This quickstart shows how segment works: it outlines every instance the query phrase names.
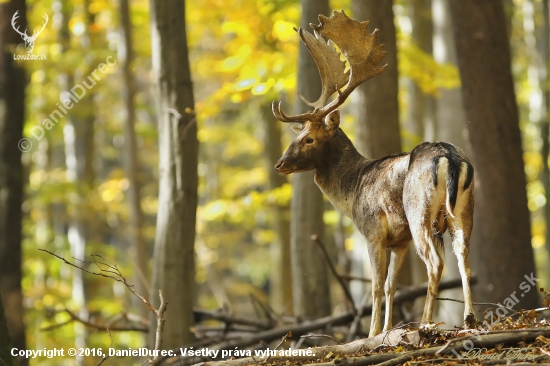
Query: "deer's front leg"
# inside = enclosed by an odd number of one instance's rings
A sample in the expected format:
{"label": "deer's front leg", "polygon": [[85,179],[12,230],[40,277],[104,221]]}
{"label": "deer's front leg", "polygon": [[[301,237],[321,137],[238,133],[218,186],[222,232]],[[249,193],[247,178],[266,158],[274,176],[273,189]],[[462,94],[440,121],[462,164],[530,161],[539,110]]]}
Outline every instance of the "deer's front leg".
{"label": "deer's front leg", "polygon": [[386,303],[384,331],[389,330],[392,326],[393,300],[397,285],[397,279],[399,271],[406,257],[409,242],[405,242],[391,248],[390,264],[389,265],[387,279],[386,277],[385,289]]}
{"label": "deer's front leg", "polygon": [[369,254],[372,270],[372,290],[373,302],[371,324],[369,334],[369,338],[381,333],[381,308],[384,291],[384,278],[386,266],[386,248],[380,244],[380,241],[367,240]]}

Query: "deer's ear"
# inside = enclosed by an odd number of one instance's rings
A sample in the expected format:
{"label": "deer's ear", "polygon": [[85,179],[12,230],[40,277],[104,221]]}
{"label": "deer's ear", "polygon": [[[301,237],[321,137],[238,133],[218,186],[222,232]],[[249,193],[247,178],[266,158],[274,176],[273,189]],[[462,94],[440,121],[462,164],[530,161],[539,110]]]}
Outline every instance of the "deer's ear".
{"label": "deer's ear", "polygon": [[296,123],[291,125],[291,129],[297,134],[298,134],[302,131],[303,127],[303,124],[299,123]]}
{"label": "deer's ear", "polygon": [[329,114],[325,117],[325,124],[324,126],[327,131],[332,132],[336,131],[338,129],[340,122],[340,114],[339,110],[335,110]]}

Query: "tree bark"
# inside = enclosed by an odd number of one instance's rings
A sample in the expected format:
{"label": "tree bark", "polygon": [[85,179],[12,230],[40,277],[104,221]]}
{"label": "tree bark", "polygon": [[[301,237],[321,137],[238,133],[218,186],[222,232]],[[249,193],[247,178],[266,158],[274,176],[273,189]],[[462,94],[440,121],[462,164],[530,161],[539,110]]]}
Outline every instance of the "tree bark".
{"label": "tree bark", "polygon": [[11,355],[12,346],[6,318],[1,293],[0,294],[0,360],[7,366],[17,366],[17,362],[15,358]]}
{"label": "tree bark", "polygon": [[[436,134],[435,111],[435,103],[434,98],[430,95],[425,95],[415,81],[409,79],[409,105],[408,130],[416,139],[411,149],[419,143],[423,141],[433,141]],[[431,0],[412,0],[409,5],[413,30],[412,35],[415,44],[423,51],[428,54],[432,55],[432,40],[433,30],[431,6]]]}
{"label": "tree bark", "polygon": [[385,71],[358,87],[356,91],[359,101],[358,114],[359,118],[358,129],[358,150],[368,158],[377,159],[392,154],[401,152],[401,146],[399,120],[397,56],[396,32],[394,23],[393,0],[352,0],[352,9],[356,20],[370,20],[369,28],[371,32],[376,28],[380,29],[380,43],[384,43],[384,48],[387,53],[383,60],[387,65]]}
{"label": "tree bark", "polygon": [[[149,256],[142,230],[143,224],[143,212],[141,206],[141,185],[139,177],[139,163],[135,127],[136,120],[134,99],[136,92],[136,88],[131,66],[134,57],[129,0],[120,0],[121,25],[120,30],[122,34],[120,45],[119,58],[121,62],[123,76],[122,97],[124,104],[125,124],[124,122],[125,160],[126,175],[129,182],[128,193],[130,238],[135,265],[134,282],[138,293],[149,299],[147,260]],[[148,310],[139,299],[134,298],[137,310],[142,316],[146,316]]]}
{"label": "tree bark", "polygon": [[[314,182],[314,172],[295,173],[292,180],[293,190],[291,204],[291,213],[290,234],[292,258],[291,259],[294,315],[302,317],[316,318],[330,314],[330,300],[327,268],[324,264],[318,249],[311,240],[311,235],[317,235],[322,238],[324,233],[323,212],[323,198],[321,192]],[[316,100],[321,90],[321,81],[313,59],[304,45],[300,44],[298,64],[298,90],[307,100]],[[318,14],[330,15],[328,0],[301,0],[302,10],[300,25],[304,30],[310,31],[309,23],[318,24]],[[308,107],[298,100],[295,110],[297,114],[307,111]]]}
{"label": "tree bark", "polygon": [[[479,213],[479,221],[483,226],[482,230],[477,230],[472,240],[470,258],[473,263],[473,271],[481,281],[474,289],[474,301],[500,302],[510,296],[535,270],[530,232],[529,212],[527,208],[526,187],[517,107],[511,69],[510,53],[506,29],[506,19],[501,1],[460,0],[450,2],[459,68],[461,73],[463,102],[468,120],[467,126],[473,153],[476,187],[476,209]],[[538,303],[537,289],[526,290],[520,289],[522,293],[517,307],[527,309],[536,307]]]}
{"label": "tree bark", "polygon": [[[19,15],[18,23],[23,29],[27,28],[26,13],[26,4],[24,0],[13,0],[0,4],[0,293],[2,294],[6,320],[14,348],[26,349],[23,303],[23,297],[21,285],[22,275],[22,206],[24,181],[23,177],[22,154],[18,145],[23,136],[23,128],[25,117],[25,89],[27,81],[23,65],[15,63],[13,59],[13,53],[16,46],[22,42],[21,37],[11,28],[11,19],[17,10]],[[22,365],[28,365],[28,359],[22,359]]]}
{"label": "tree bark", "polygon": [[[198,180],[197,166],[198,162],[198,151],[197,126],[194,108],[194,100],[186,36],[185,7],[185,0],[150,0],[153,70],[155,85],[155,94],[159,133],[159,209],[157,219],[157,231],[155,240],[153,278],[151,296],[154,306],[159,306],[158,291],[162,290],[169,305],[165,315],[165,321],[162,349],[170,349],[192,342],[193,338],[190,328],[193,323],[193,307],[195,300],[195,270],[194,249]],[[150,342],[155,333],[152,328]],[[173,107],[178,113],[171,111]]]}
{"label": "tree bark", "polygon": [[545,242],[547,252],[550,258],[550,168],[548,162],[550,154],[550,61],[550,8],[548,0],[542,0],[543,23],[540,32],[540,40],[539,49],[541,59],[540,66],[540,83],[542,86],[542,103],[540,123],[541,137],[542,143],[541,152],[543,164],[543,170],[541,174],[541,178],[546,194],[546,202],[544,211],[546,226]]}
{"label": "tree bark", "polygon": [[[89,228],[92,221],[85,210],[88,192],[93,189],[95,179],[94,164],[95,146],[94,142],[95,136],[94,83],[85,79],[95,67],[94,60],[89,58],[84,58],[85,72],[78,79],[70,72],[62,75],[62,88],[66,95],[75,84],[83,85],[83,79],[91,86],[86,91],[86,95],[73,107],[72,112],[66,115],[66,121],[63,132],[64,136],[66,169],[67,180],[75,185],[77,194],[72,210],[71,220],[68,226],[67,237],[73,257],[80,260],[85,260],[87,243],[91,232]],[[87,292],[83,271],[74,269],[72,276],[72,297],[74,304],[79,310],[79,318],[86,319],[90,316],[87,307]],[[69,1],[65,0],[61,2],[61,29],[59,33],[59,40],[64,52],[70,49],[71,34],[69,28],[70,18],[73,12],[72,5]],[[89,0],[85,0],[85,32],[82,36],[82,42],[84,49],[90,52],[92,48],[92,28],[94,24],[94,16],[86,5]],[[74,323],[75,343],[77,348],[87,347],[88,331],[82,324]],[[84,357],[77,355],[76,364],[80,366],[85,364]]]}
{"label": "tree bark", "polygon": [[[278,240],[273,246],[272,250],[274,267],[272,271],[271,280],[272,285],[271,295],[272,303],[276,311],[292,312],[292,279],[291,270],[290,231],[290,214],[288,205],[284,207],[277,205],[274,210]],[[264,124],[264,137],[265,153],[269,175],[269,188],[272,190],[281,187],[288,182],[286,177],[277,173],[274,167],[281,155],[282,151],[282,142],[281,123],[274,118],[271,109],[271,105],[266,104],[260,107],[261,118]]]}

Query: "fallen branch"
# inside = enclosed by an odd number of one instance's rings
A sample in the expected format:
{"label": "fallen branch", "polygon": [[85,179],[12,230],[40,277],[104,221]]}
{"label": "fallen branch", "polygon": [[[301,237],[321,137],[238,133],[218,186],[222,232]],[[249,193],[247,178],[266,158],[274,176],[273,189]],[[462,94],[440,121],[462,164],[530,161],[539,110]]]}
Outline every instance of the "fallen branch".
{"label": "fallen branch", "polygon": [[[298,363],[319,360],[327,357],[332,358],[338,358],[347,357],[371,350],[382,345],[389,346],[396,346],[402,342],[411,342],[415,337],[416,332],[408,332],[402,329],[395,329],[382,333],[375,337],[362,339],[345,344],[317,347],[301,351],[310,351],[311,355],[287,356],[278,354],[267,357],[271,362],[287,362]],[[258,361],[254,357],[241,358],[243,359],[222,361],[206,362],[196,365],[199,366],[244,366]]]}
{"label": "fallen branch", "polygon": [[345,281],[357,281],[369,283],[372,282],[371,279],[366,278],[362,277],[354,276],[346,274],[339,274],[338,276]]}
{"label": "fallen branch", "polygon": [[211,311],[200,309],[194,309],[194,316],[195,324],[205,320],[217,320],[229,324],[235,324],[252,326],[257,328],[264,329],[269,329],[270,327],[269,322],[258,320],[243,318],[231,315],[217,311]]}
{"label": "fallen branch", "polygon": [[[508,344],[515,344],[521,341],[526,342],[534,341],[538,336],[542,335],[546,337],[550,336],[550,326],[549,328],[531,329],[519,331],[520,332],[512,331],[505,332],[498,334],[491,334],[478,336],[469,340],[473,343],[473,347],[484,348],[491,348],[499,344],[507,345]],[[445,351],[441,352],[440,353],[441,347],[433,347],[421,350],[407,352],[400,354],[395,354],[399,356],[380,364],[378,366],[391,366],[401,364],[420,356],[425,356],[439,354],[448,354],[454,351],[458,353],[462,351],[467,351],[464,345],[456,343],[452,346],[446,347]]]}
{"label": "fallen branch", "polygon": [[[287,325],[249,335],[241,339],[228,341],[209,347],[209,350],[240,349],[256,344],[262,341],[267,343],[281,337],[290,332],[295,336],[300,336],[330,326],[346,325],[353,321],[355,313],[350,311],[343,314],[325,317],[311,321],[307,321],[299,324]],[[425,295],[427,291],[427,282],[422,285],[412,288],[405,288],[397,292],[394,298],[394,304],[399,304],[408,301],[412,301],[421,296]],[[462,285],[461,279],[453,279],[440,282],[439,290],[444,290],[463,286]],[[372,304],[364,306],[361,316],[371,316]],[[184,357],[174,357],[171,362],[177,364],[181,362],[185,363],[191,360]],[[470,283],[473,284],[477,283],[477,279],[472,277]],[[204,357],[198,361],[208,361]],[[197,356],[193,359],[197,360]]]}
{"label": "fallen branch", "polygon": [[[498,308],[504,308],[513,312],[515,314],[511,314],[513,315],[519,313],[519,312],[512,308],[501,305],[496,303],[486,302],[473,302],[472,305],[483,305],[494,306]],[[436,300],[450,301],[454,302],[463,303],[465,302],[462,300],[453,299],[449,298],[443,298],[437,297]]]}
{"label": "fallen branch", "polygon": [[[439,346],[405,352],[396,352],[371,355],[332,360],[327,362],[309,364],[312,366],[360,366],[367,365],[390,366],[399,365],[422,356],[426,356],[441,355],[437,353],[442,347]],[[499,344],[507,345],[514,344],[521,342],[531,342],[541,335],[546,337],[550,336],[550,326],[544,328],[526,329],[519,331],[507,331],[508,334],[499,333],[480,336],[475,340],[473,340],[473,346],[477,348],[491,348]],[[467,350],[462,344],[455,344],[446,349],[443,355],[448,355],[455,352],[459,353]],[[550,359],[550,357],[542,354],[540,359]],[[424,360],[421,364],[426,364],[433,360]],[[463,357],[461,355],[461,359],[468,359]]]}
{"label": "fallen branch", "polygon": [[330,335],[322,334],[317,334],[313,333],[315,334],[309,334],[303,335],[299,338],[327,338],[332,340],[338,344],[343,344],[338,339]]}

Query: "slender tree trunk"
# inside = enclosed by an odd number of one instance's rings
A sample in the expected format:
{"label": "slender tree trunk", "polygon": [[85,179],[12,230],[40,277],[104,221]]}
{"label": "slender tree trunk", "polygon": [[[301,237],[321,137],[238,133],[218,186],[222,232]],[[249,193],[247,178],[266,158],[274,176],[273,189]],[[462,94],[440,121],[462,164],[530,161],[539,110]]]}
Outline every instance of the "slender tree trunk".
{"label": "slender tree trunk", "polygon": [[542,0],[543,23],[540,32],[540,42],[539,47],[540,51],[540,71],[539,75],[542,88],[542,103],[540,123],[541,137],[542,143],[541,152],[543,164],[543,170],[541,175],[541,179],[546,192],[546,202],[544,210],[546,226],[545,242],[547,251],[550,257],[550,168],[548,162],[550,151],[550,66],[550,11],[549,0]]}
{"label": "slender tree trunk", "polygon": [[[292,312],[292,285],[290,241],[290,214],[288,206],[283,207],[277,205],[274,209],[274,213],[278,238],[272,249],[274,266],[273,267],[271,279],[272,287],[272,301],[274,308],[278,311]],[[274,167],[281,155],[282,151],[281,138],[282,140],[281,125],[273,116],[270,105],[262,105],[260,108],[261,118],[264,123],[264,140],[267,169],[269,173],[269,186],[271,190],[281,187],[288,182],[286,177],[277,173]]]}
{"label": "slender tree trunk", "polygon": [[[62,88],[67,93],[77,83],[83,86],[83,80],[87,82],[90,87],[84,86],[86,93],[67,116],[64,131],[65,152],[67,180],[75,185],[77,193],[77,197],[73,204],[72,209],[71,221],[68,228],[67,238],[71,249],[71,255],[80,260],[84,260],[86,255],[86,245],[90,234],[88,230],[90,220],[84,215],[88,193],[93,188],[95,177],[93,166],[95,145],[94,147],[95,127],[94,98],[93,83],[86,79],[95,66],[89,56],[84,60],[88,70],[77,75],[68,73],[64,75],[63,80],[64,84]],[[79,318],[88,319],[86,288],[83,271],[74,269],[72,277],[72,297],[75,305],[79,310]],[[69,23],[72,12],[72,4],[66,0],[61,2],[62,12],[60,39],[64,52],[70,48],[70,38]],[[88,0],[84,3],[85,13],[86,31],[82,37],[82,45],[89,51],[91,47],[91,31],[94,21],[93,15],[89,11]],[[81,324],[75,322],[75,344],[77,348],[87,347],[88,330]],[[84,357],[77,356],[76,363],[80,366],[85,364]]]}
{"label": "slender tree trunk", "polygon": [[[423,141],[433,141],[436,134],[435,113],[435,102],[433,97],[429,95],[425,95],[417,84],[413,80],[409,80],[409,106],[408,129],[416,138],[412,147]],[[431,0],[412,0],[409,5],[413,29],[412,34],[414,42],[420,49],[428,54],[432,55],[432,41],[433,29],[431,7]]]}
{"label": "slender tree trunk", "polygon": [[384,72],[358,87],[356,92],[359,100],[358,148],[366,157],[375,159],[401,152],[401,146],[399,120],[398,88],[397,53],[396,35],[392,0],[352,0],[352,7],[356,20],[370,20],[369,28],[371,32],[376,28],[380,29],[380,43],[385,44],[384,48],[387,53],[383,61],[387,66]]}
{"label": "slender tree trunk", "polygon": [[15,358],[11,355],[12,347],[10,336],[10,332],[8,330],[8,326],[3,304],[1,292],[0,293],[0,359],[4,365],[9,366],[17,366],[18,364]]}
{"label": "slender tree trunk", "polygon": [[[11,335],[13,346],[22,349],[26,349],[25,331],[23,305],[23,297],[21,285],[22,275],[22,208],[24,180],[21,159],[21,151],[18,145],[23,136],[23,128],[25,117],[25,97],[26,77],[23,67],[13,61],[13,51],[18,44],[22,43],[22,39],[11,27],[11,19],[15,12],[19,12],[18,24],[23,28],[27,28],[26,15],[26,5],[24,0],[12,0],[0,4],[0,293],[2,294],[7,326]],[[21,365],[28,365],[27,359],[21,359]]]}
{"label": "slender tree trunk", "polygon": [[[185,6],[184,0],[151,0],[151,40],[156,103],[159,133],[159,177],[159,209],[157,219],[157,231],[155,240],[153,278],[151,296],[154,306],[159,306],[158,291],[162,290],[169,305],[165,315],[165,321],[162,349],[171,349],[193,342],[193,336],[190,329],[193,323],[193,305],[195,301],[195,268],[194,251],[198,177],[197,171],[198,155],[197,125],[194,110],[194,100],[186,37]],[[156,322],[151,318],[150,344],[153,344]],[[178,113],[171,112],[173,107]]]}
{"label": "slender tree trunk", "polygon": [[[121,26],[120,30],[122,34],[120,45],[119,59],[121,63],[123,76],[122,97],[124,104],[125,122],[124,126],[125,140],[125,161],[126,175],[129,181],[128,196],[130,226],[130,237],[135,265],[134,282],[138,293],[149,299],[147,280],[149,277],[147,268],[148,250],[142,233],[143,221],[143,212],[141,206],[141,185],[139,177],[139,163],[135,127],[136,118],[134,100],[136,92],[134,77],[131,69],[131,65],[134,57],[133,52],[132,27],[128,0],[120,0]],[[141,315],[146,316],[148,310],[140,300],[132,297],[136,300],[134,304]]]}
{"label": "slender tree trunk", "polygon": [[[291,204],[291,212],[290,235],[292,256],[291,260],[294,314],[301,317],[316,318],[330,314],[330,301],[327,268],[318,249],[311,239],[311,235],[322,237],[324,233],[323,212],[323,195],[314,182],[314,172],[295,173],[292,179],[293,189]],[[298,66],[298,90],[306,99],[316,100],[321,90],[321,83],[317,69],[313,59],[304,45],[300,43]],[[300,25],[303,29],[310,31],[309,23],[318,24],[318,14],[330,15],[328,0],[301,0],[302,10]],[[309,109],[299,99],[296,105],[296,113],[303,113]]]}
{"label": "slender tree trunk", "polygon": [[[452,143],[469,152],[469,148],[465,142],[465,123],[466,119],[462,102],[461,88],[457,87],[452,89],[440,88],[439,97],[436,101],[436,119],[438,126],[436,139]],[[448,63],[457,65],[449,1],[445,0],[432,0],[432,11],[434,31],[433,46],[434,59],[439,63]],[[437,321],[443,321],[450,326],[461,326],[463,322],[463,305],[456,302],[444,301],[439,303],[439,308]],[[457,260],[450,246],[446,244],[445,256],[446,278],[456,278],[460,277]],[[463,297],[462,289],[453,289],[441,292],[440,297],[459,299]],[[447,232],[444,237],[445,244],[452,242]],[[474,226],[474,230],[479,229]]]}
{"label": "slender tree trunk", "polygon": [[477,273],[480,282],[474,289],[474,301],[502,302],[514,292],[523,291],[517,308],[527,309],[536,307],[538,303],[536,284],[528,292],[518,288],[535,270],[530,231],[529,212],[527,208],[526,187],[518,115],[511,69],[510,53],[506,28],[506,20],[502,3],[498,1],[460,0],[450,2],[459,68],[461,73],[463,100],[468,120],[467,126],[473,152],[476,186],[476,206],[483,229],[477,231],[472,241],[470,258],[473,263],[473,271]]}

